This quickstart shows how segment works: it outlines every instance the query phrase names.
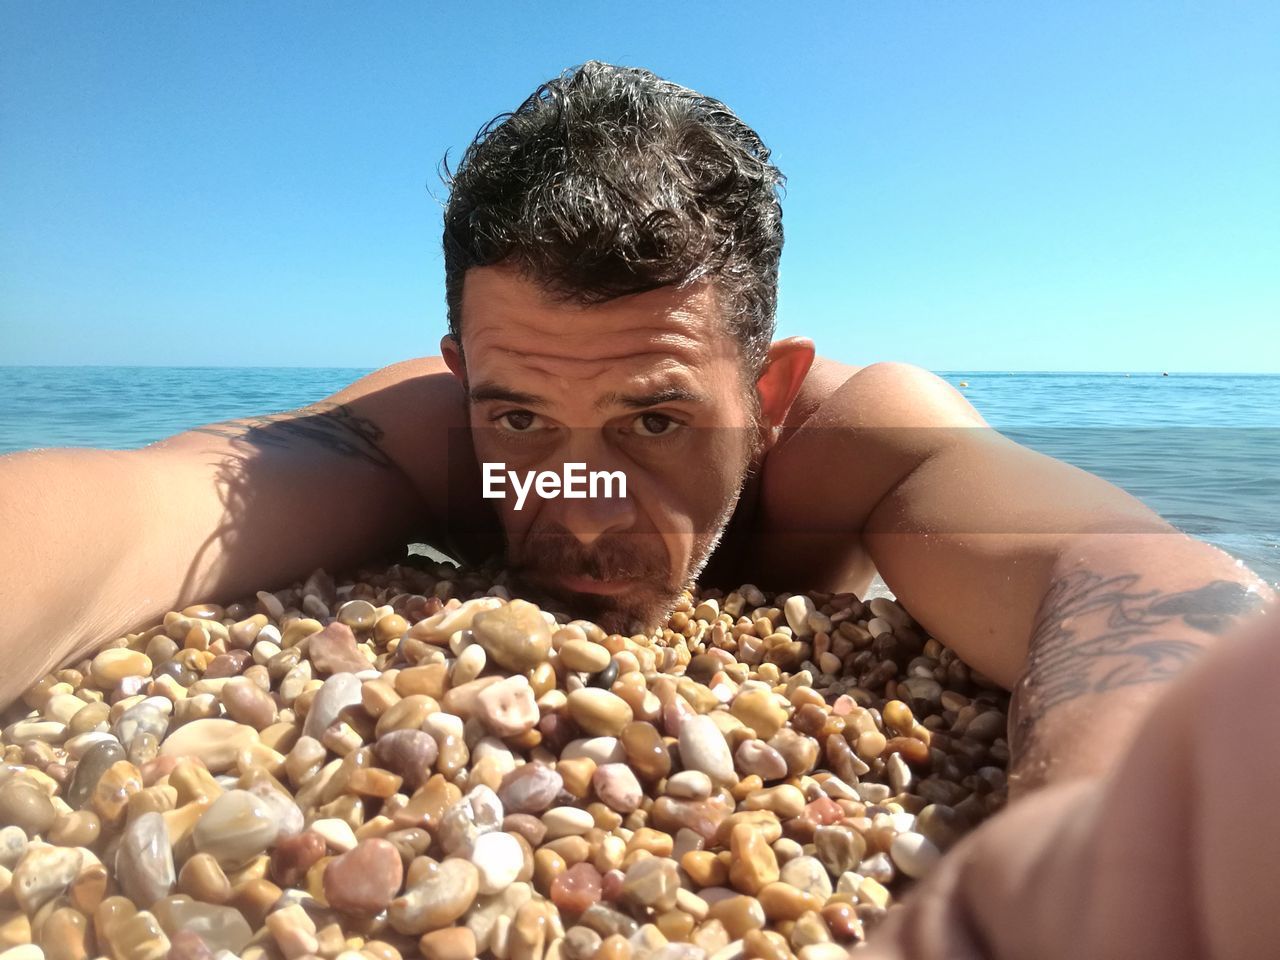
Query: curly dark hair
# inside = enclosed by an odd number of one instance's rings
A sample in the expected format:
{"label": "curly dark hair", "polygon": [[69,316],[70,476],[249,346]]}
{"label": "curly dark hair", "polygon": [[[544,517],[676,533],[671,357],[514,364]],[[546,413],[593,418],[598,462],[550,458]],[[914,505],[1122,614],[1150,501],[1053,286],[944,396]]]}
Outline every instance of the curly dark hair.
{"label": "curly dark hair", "polygon": [[503,263],[514,265],[553,296],[586,305],[706,278],[713,282],[730,331],[738,339],[747,369],[759,370],[774,332],[778,268],[783,242],[780,195],[784,179],[759,136],[722,103],[658,77],[649,71],[590,61],[543,84],[513,112],[496,117],[481,129],[453,173],[444,168],[450,191],[443,232],[449,328],[460,347],[462,285],[468,268]]}

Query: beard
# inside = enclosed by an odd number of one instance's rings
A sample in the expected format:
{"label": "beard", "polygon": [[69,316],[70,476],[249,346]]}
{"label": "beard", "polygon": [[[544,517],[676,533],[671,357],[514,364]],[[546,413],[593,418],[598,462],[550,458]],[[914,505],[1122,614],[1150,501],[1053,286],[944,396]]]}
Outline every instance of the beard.
{"label": "beard", "polygon": [[[572,532],[557,524],[531,528],[517,554],[508,538],[507,555],[511,577],[525,592],[551,600],[549,607],[595,623],[608,633],[641,634],[652,631],[667,619],[684,590],[697,580],[719,545],[732,518],[748,478],[759,469],[769,442],[759,412],[758,397],[751,393],[750,419],[736,480],[714,509],[711,521],[696,526],[689,558],[683,570],[674,570],[661,534],[628,532],[602,535],[587,548]],[[570,590],[560,580],[565,577],[629,583],[625,592],[609,595]]]}
{"label": "beard", "polygon": [[[666,620],[685,589],[699,577],[720,542],[737,506],[747,475],[744,471],[731,495],[726,497],[705,529],[695,532],[690,557],[684,570],[674,570],[661,535],[626,532],[601,536],[587,548],[569,531],[558,524],[530,531],[517,558],[508,550],[511,577],[525,592],[550,601],[551,609],[594,622],[608,633],[641,634],[650,632]],[[628,582],[631,586],[623,593],[607,595],[571,590],[558,581],[565,577],[591,579],[603,582]]]}

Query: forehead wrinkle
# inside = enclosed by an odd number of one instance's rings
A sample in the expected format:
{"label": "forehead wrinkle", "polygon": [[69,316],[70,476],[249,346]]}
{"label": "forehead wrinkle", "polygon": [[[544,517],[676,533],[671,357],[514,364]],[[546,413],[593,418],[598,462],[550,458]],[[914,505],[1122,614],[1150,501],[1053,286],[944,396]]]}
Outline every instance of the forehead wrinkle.
{"label": "forehead wrinkle", "polygon": [[[714,345],[703,339],[668,329],[641,327],[628,329],[620,334],[582,332],[578,334],[557,334],[556,339],[576,347],[578,342],[585,346],[600,343],[601,347],[620,349],[620,353],[607,353],[585,357],[576,349],[573,356],[564,353],[510,346],[495,341],[512,330],[477,331],[471,353],[475,353],[476,346],[498,353],[524,357],[578,361],[615,362],[651,355],[695,355],[705,351]],[[640,340],[632,350],[618,341]]]}

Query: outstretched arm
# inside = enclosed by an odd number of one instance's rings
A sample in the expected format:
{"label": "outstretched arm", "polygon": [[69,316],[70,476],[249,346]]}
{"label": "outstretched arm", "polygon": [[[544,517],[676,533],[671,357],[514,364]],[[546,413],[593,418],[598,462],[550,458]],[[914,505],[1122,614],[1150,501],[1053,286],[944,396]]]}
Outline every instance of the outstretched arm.
{"label": "outstretched arm", "polygon": [[1272,591],[1244,565],[1214,547],[1179,532],[1130,495],[1098,477],[1014,443],[988,427],[963,397],[933,374],[905,365],[878,365],[862,371],[848,384],[845,402],[882,461],[907,464],[863,520],[863,537],[876,566],[904,606],[936,637],[982,673],[1014,691],[1010,722],[1012,791],[1109,768],[1161,691],[1237,622],[1255,616]]}
{"label": "outstretched arm", "polygon": [[1280,750],[1280,705],[1271,688],[1280,669],[1280,625],[1274,605],[1269,614],[1228,632],[1197,668],[1165,687],[1109,775],[1055,785],[1033,793],[990,820],[948,853],[936,870],[873,935],[865,957],[877,960],[980,960],[1112,957],[1193,960],[1200,957],[1271,958],[1280,935],[1280,913],[1274,909],[1274,890],[1280,875],[1280,831],[1271,817],[1241,815],[1240,804],[1280,793],[1280,765],[1268,761]]}

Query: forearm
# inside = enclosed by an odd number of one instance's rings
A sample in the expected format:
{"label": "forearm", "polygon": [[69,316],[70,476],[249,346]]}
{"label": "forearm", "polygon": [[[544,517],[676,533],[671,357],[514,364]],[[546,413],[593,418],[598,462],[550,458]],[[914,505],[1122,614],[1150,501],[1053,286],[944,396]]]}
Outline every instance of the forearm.
{"label": "forearm", "polygon": [[1151,706],[1169,684],[1231,628],[1258,615],[1273,592],[1239,561],[1200,541],[1173,532],[1142,534],[1097,534],[1076,538],[1060,553],[1035,620],[1024,671],[1015,687],[1010,710],[1011,790],[1016,794],[1041,784],[1104,772],[1120,756]]}
{"label": "forearm", "polygon": [[96,640],[109,639],[104,634],[113,628],[124,629],[111,598],[125,564],[131,538],[138,537],[145,517],[146,493],[139,489],[131,454],[117,451],[55,449],[0,457],[0,528],[3,532],[3,547],[0,551],[0,608],[5,612],[0,631],[0,660],[7,668],[0,672],[0,706],[10,701],[27,682]]}
{"label": "forearm", "polygon": [[273,589],[320,566],[333,570],[404,546],[421,525],[420,510],[411,486],[396,470],[355,446],[344,431],[322,445],[327,421],[314,417],[289,422],[290,431],[258,429],[258,443],[249,444],[236,424],[211,425],[139,451],[57,450],[0,458],[0,526],[5,546],[0,552],[0,662],[13,667],[0,673],[0,708],[45,671],[175,610],[200,601],[226,602],[259,589]]}
{"label": "forearm", "polygon": [[1166,687],[1135,732],[1131,745],[1106,776],[1063,783],[1037,792],[992,818],[952,850],[873,935],[865,960],[1003,960],[1007,958],[1156,957],[1166,960],[1209,957],[1272,958],[1280,932],[1280,916],[1273,906],[1280,838],[1271,818],[1240,816],[1241,800],[1274,797],[1280,790],[1280,766],[1272,762],[1280,726],[1280,703],[1271,689],[1280,670],[1280,636],[1274,603],[1269,614],[1231,633],[1182,681]]}

